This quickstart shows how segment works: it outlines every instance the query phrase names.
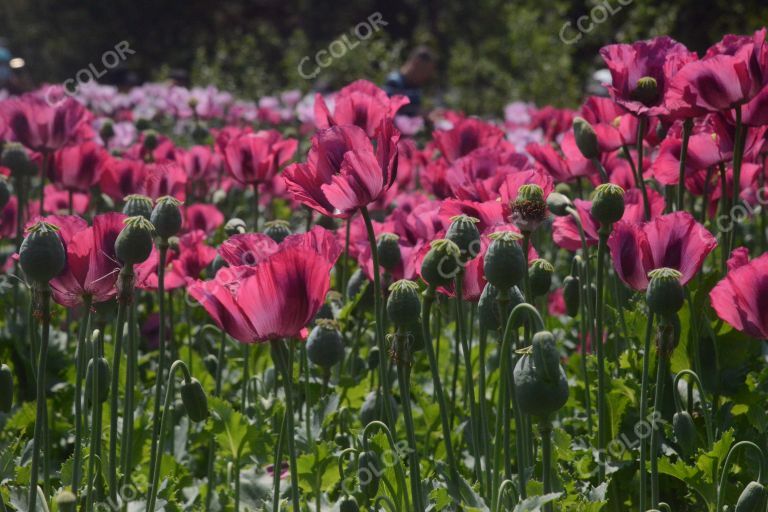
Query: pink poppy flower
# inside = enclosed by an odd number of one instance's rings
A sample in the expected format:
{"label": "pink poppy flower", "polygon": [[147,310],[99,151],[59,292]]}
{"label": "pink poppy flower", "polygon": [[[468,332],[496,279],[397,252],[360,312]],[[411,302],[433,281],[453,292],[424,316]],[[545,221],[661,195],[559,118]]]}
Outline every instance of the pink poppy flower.
{"label": "pink poppy flower", "polygon": [[557,140],[558,136],[569,130],[572,126],[573,120],[575,116],[575,112],[570,109],[560,109],[548,105],[532,112],[529,127],[530,130],[541,130],[546,141],[552,141]]}
{"label": "pink poppy flower", "polygon": [[202,146],[198,145],[190,148],[182,153],[177,159],[187,175],[190,181],[195,182],[214,183],[220,176],[224,168],[224,161],[223,156],[207,146]]}
{"label": "pink poppy flower", "polygon": [[173,161],[164,161],[145,164],[146,176],[142,192],[151,198],[156,199],[165,196],[172,196],[183,202],[186,198],[186,191],[187,177],[180,165]]}
{"label": "pink poppy flower", "polygon": [[244,134],[230,140],[224,151],[227,168],[232,176],[241,183],[253,185],[267,182],[276,176],[281,167],[294,157],[299,142],[292,138],[284,139],[278,130],[263,130],[255,133]]}
{"label": "pink poppy flower", "polygon": [[334,97],[334,105],[332,115],[322,95],[317,94],[315,98],[315,122],[318,129],[325,129],[332,126],[345,125],[354,125],[364,130],[368,137],[375,137],[384,119],[392,120],[399,109],[410,102],[406,96],[396,95],[390,97],[381,89],[369,81],[363,80],[358,80],[341,89]]}
{"label": "pink poppy flower", "polygon": [[710,292],[710,301],[713,308],[719,317],[737,330],[759,339],[768,339],[768,317],[764,314],[767,308],[766,299],[768,295],[768,253],[761,256],[730,271],[726,275]]}
{"label": "pink poppy flower", "polygon": [[581,108],[581,116],[592,125],[597,135],[599,148],[602,153],[609,152],[619,149],[623,146],[631,146],[636,145],[637,131],[639,123],[637,117],[631,114],[619,104],[608,98],[592,96],[588,98]]}
{"label": "pink poppy flower", "polygon": [[64,190],[60,190],[53,185],[45,185],[44,211],[55,214],[66,214],[70,212],[70,206],[73,214],[84,215],[88,210],[90,199],[90,195],[79,192],[69,192]]}
{"label": "pink poppy flower", "polygon": [[434,131],[433,138],[435,143],[446,160],[452,162],[464,156],[481,147],[488,147],[493,148],[503,144],[505,132],[496,126],[475,118],[462,118],[451,129],[443,131]]}
{"label": "pink poppy flower", "polygon": [[109,157],[105,164],[99,185],[101,190],[115,201],[122,201],[124,197],[133,194],[144,193],[144,186],[147,175],[147,170],[143,162],[136,160],[130,160],[113,157]]}
{"label": "pink poppy flower", "polygon": [[63,189],[89,193],[91,187],[97,183],[100,179],[103,166],[107,159],[107,151],[100,145],[91,141],[63,147],[56,152],[53,160],[53,164],[49,169],[49,179]]}
{"label": "pink poppy flower", "polygon": [[33,151],[44,152],[54,151],[73,141],[76,136],[81,125],[86,121],[89,116],[82,104],[70,97],[63,99],[51,97],[48,101],[43,95],[29,93],[18,97],[12,97],[0,103],[0,115],[4,118],[8,131],[14,139]]}
{"label": "pink poppy flower", "polygon": [[221,226],[225,221],[224,215],[221,212],[215,205],[198,203],[183,207],[184,217],[184,223],[183,230],[190,231],[200,230],[209,235]]}

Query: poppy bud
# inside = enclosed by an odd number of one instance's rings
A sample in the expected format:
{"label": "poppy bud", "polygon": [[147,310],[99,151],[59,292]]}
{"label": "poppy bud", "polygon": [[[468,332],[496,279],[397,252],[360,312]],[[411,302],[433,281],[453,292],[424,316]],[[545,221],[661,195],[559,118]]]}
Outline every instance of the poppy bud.
{"label": "poppy bud", "polygon": [[451,223],[446,233],[445,238],[455,243],[461,252],[463,261],[467,261],[475,257],[478,253],[480,249],[480,234],[476,226],[479,220],[475,218],[462,214],[451,218]]}
{"label": "poppy bud", "polygon": [[361,453],[358,460],[358,478],[361,489],[366,496],[370,499],[374,497],[378,492],[380,476],[382,472],[377,453],[371,450]]}
{"label": "poppy bud", "polygon": [[121,212],[130,217],[137,216],[141,216],[149,220],[152,214],[153,206],[151,198],[138,194],[130,194],[125,199],[125,204]]}
{"label": "poppy bud", "polygon": [[0,366],[0,412],[5,413],[9,413],[13,405],[14,387],[13,375],[10,369],[5,363]]}
{"label": "poppy bud", "polygon": [[500,231],[489,235],[491,242],[484,257],[483,268],[486,280],[499,290],[504,291],[523,282],[526,270],[526,258],[518,241],[522,238],[519,234],[509,231]]}
{"label": "poppy bud", "polygon": [[478,316],[480,325],[489,331],[498,329],[500,325],[498,297],[498,290],[494,285],[489,282],[485,285],[478,302]]}
{"label": "poppy bud", "polygon": [[573,206],[571,200],[566,195],[556,192],[551,192],[547,198],[546,202],[549,209],[553,214],[559,217],[569,216],[568,208]]}
{"label": "poppy bud", "polygon": [[524,184],[519,188],[516,200],[510,205],[512,213],[511,220],[521,231],[532,232],[545,220],[547,207],[542,189],[539,185],[533,184]]}
{"label": "poppy bud", "polygon": [[576,117],[573,122],[573,129],[575,141],[578,148],[584,157],[588,159],[594,159],[599,158],[600,154],[596,132],[590,123],[581,117]]}
{"label": "poppy bud", "polygon": [[75,512],[76,510],[77,500],[75,495],[71,492],[67,490],[62,490],[57,494],[55,501],[59,512]]}
{"label": "poppy bud", "polygon": [[533,336],[531,353],[523,355],[516,363],[513,373],[515,388],[515,394],[522,412],[534,416],[545,417],[561,408],[566,403],[569,393],[569,389],[566,375],[560,363],[560,355],[553,336],[550,332],[540,331]]}
{"label": "poppy bud", "polygon": [[736,504],[734,511],[737,512],[756,512],[764,510],[766,497],[766,490],[764,486],[758,482],[752,481],[743,490]]}
{"label": "poppy bud", "polygon": [[650,280],[646,294],[646,300],[651,311],[659,315],[666,316],[673,315],[681,309],[684,303],[685,297],[684,289],[680,281],[682,275],[678,270],[667,268],[655,269],[648,273]]}
{"label": "poppy bud", "polygon": [[227,237],[230,237],[239,234],[244,234],[247,230],[245,222],[239,218],[230,218],[226,223],[224,227],[224,231]]}
{"label": "poppy bud", "polygon": [[28,152],[21,144],[13,142],[7,142],[3,150],[1,160],[2,166],[9,168],[14,176],[25,175],[30,175],[34,173],[34,165],[30,160]]}
{"label": "poppy bud", "polygon": [[344,346],[341,334],[336,326],[335,322],[331,320],[318,320],[316,325],[311,332],[306,343],[307,356],[312,363],[323,368],[328,369],[342,361],[345,354]]}
{"label": "poppy bud", "polygon": [[0,175],[0,211],[7,205],[9,201],[11,196],[10,187],[8,180],[2,175]]}
{"label": "poppy bud", "polygon": [[213,376],[217,375],[218,369],[218,359],[214,354],[209,354],[204,357],[203,362],[208,372]]}
{"label": "poppy bud", "polygon": [[580,281],[578,277],[574,276],[567,276],[563,281],[563,297],[568,316],[574,317],[578,316],[580,304]]}
{"label": "poppy bud", "polygon": [[421,305],[419,297],[419,287],[415,282],[403,279],[394,283],[389,287],[390,293],[387,302],[387,313],[390,320],[396,328],[406,328],[413,325],[418,322],[420,315],[420,311]]}
{"label": "poppy bud", "polygon": [[158,134],[155,130],[149,129],[145,131],[144,130],[143,148],[145,151],[150,152],[154,151],[158,145]]}
{"label": "poppy bud", "polygon": [[115,244],[115,251],[117,256],[120,261],[127,265],[131,265],[141,263],[147,259],[152,251],[154,227],[153,224],[142,216],[134,216],[125,219],[123,228],[116,239]]}
{"label": "poppy bud", "polygon": [[431,241],[431,246],[422,263],[421,271],[421,275],[424,280],[430,287],[447,286],[460,271],[460,263],[461,253],[459,247],[452,241],[445,239]]}
{"label": "poppy bud", "polygon": [[686,410],[674,413],[673,420],[673,431],[677,442],[681,449],[683,455],[687,458],[694,455],[699,445],[698,440],[698,432],[691,416]]}
{"label": "poppy bud", "polygon": [[27,230],[27,235],[21,245],[19,252],[19,262],[26,276],[35,284],[47,284],[52,278],[57,276],[63,269],[66,263],[66,253],[58,233],[59,228],[44,221],[39,221]]}
{"label": "poppy bud", "polygon": [[358,302],[358,306],[366,309],[372,305],[374,301],[373,288],[370,283],[364,272],[361,268],[357,268],[352,274],[347,284],[347,297],[354,300],[358,295],[362,294]]}
{"label": "poppy bud", "polygon": [[552,276],[554,272],[554,268],[548,261],[539,258],[532,261],[528,270],[530,290],[533,296],[541,296],[548,293],[552,282]]}
{"label": "poppy bud", "polygon": [[99,134],[102,140],[106,145],[110,139],[111,139],[115,136],[114,126],[111,120],[107,118],[99,130]]}
{"label": "poppy bud", "polygon": [[604,225],[614,223],[621,219],[624,213],[624,191],[620,186],[610,183],[606,183],[597,186],[593,194],[591,210],[591,215],[599,222]]}
{"label": "poppy bud", "polygon": [[85,393],[86,401],[90,404],[93,399],[93,388],[95,376],[95,372],[98,371],[98,387],[96,391],[99,402],[103,403],[107,400],[110,391],[111,371],[108,361],[103,357],[100,357],[89,360],[86,372]]}
{"label": "poppy bud", "polygon": [[367,366],[370,371],[377,369],[380,362],[380,352],[378,346],[374,346],[369,349],[367,360]]}
{"label": "poppy bud", "polygon": [[196,378],[192,378],[183,384],[180,391],[183,404],[186,410],[188,416],[192,421],[199,422],[206,420],[209,414],[208,408],[207,397],[201,384]]}
{"label": "poppy bud", "polygon": [[[382,407],[381,400],[381,394],[377,391],[371,391],[366,397],[360,409],[360,418],[362,425],[366,425],[373,421],[382,421],[386,423],[386,419],[380,416]],[[398,408],[397,403],[392,395],[388,395],[387,398],[390,404],[390,409],[393,413],[393,417],[397,418],[398,414]]]}
{"label": "poppy bud", "polygon": [[359,507],[357,502],[354,497],[348,496],[344,498],[339,502],[339,512],[359,512]]}
{"label": "poppy bud", "polygon": [[638,101],[646,106],[651,106],[658,100],[659,96],[658,84],[655,78],[649,76],[645,76],[638,79],[635,88],[630,95],[631,99]]}
{"label": "poppy bud", "polygon": [[151,215],[150,219],[155,228],[157,236],[161,239],[167,241],[167,239],[178,234],[181,229],[182,223],[182,217],[180,208],[181,202],[173,197],[169,196],[163,196],[157,200]]}
{"label": "poppy bud", "polygon": [[398,241],[399,237],[392,233],[384,233],[379,236],[377,243],[377,251],[379,263],[385,270],[391,271],[397,268],[400,264],[402,260],[400,248]]}
{"label": "poppy bud", "polygon": [[290,225],[287,221],[281,220],[276,220],[265,223],[264,233],[276,242],[281,243],[287,236],[291,235]]}

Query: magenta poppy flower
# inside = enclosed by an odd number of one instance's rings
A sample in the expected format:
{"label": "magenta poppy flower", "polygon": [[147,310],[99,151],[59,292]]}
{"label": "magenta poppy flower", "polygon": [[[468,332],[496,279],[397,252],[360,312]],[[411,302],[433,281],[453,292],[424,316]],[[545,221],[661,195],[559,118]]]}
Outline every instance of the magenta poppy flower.
{"label": "magenta poppy flower", "polygon": [[95,303],[105,302],[115,297],[116,293],[115,285],[120,266],[116,257],[114,247],[116,238],[123,228],[124,214],[112,212],[95,216],[91,227],[81,218],[74,216],[50,216],[45,219],[60,228],[59,232],[66,248],[67,262],[64,271],[51,281],[52,297],[58,303],[66,307],[76,307],[88,299]]}
{"label": "magenta poppy flower", "polygon": [[190,148],[179,156],[177,154],[177,159],[191,182],[214,183],[219,178],[224,168],[224,160],[223,156],[207,146],[198,145]]}
{"label": "magenta poppy flower", "polygon": [[597,169],[591,161],[583,156],[576,145],[573,131],[568,131],[563,137],[560,143],[559,151],[553,145],[532,143],[526,146],[526,150],[542,168],[558,182],[566,182],[573,181],[579,178],[599,174]]}
{"label": "magenta poppy flower", "polygon": [[509,174],[514,174],[530,169],[531,165],[526,155],[508,151],[498,148],[479,148],[466,156],[458,159],[448,168],[446,178],[453,192],[453,196],[460,199],[482,202],[497,199],[499,195],[499,190]]}
{"label": "magenta poppy flower", "polygon": [[[134,266],[135,280],[135,288],[145,290],[156,292],[158,290],[159,282],[159,252],[156,247],[153,247],[149,257],[143,262]],[[173,271],[174,262],[179,256],[179,250],[171,249],[166,252],[166,262],[164,274],[164,287],[166,291],[169,291],[181,288],[187,285],[187,281],[185,276]]]}
{"label": "magenta poppy flower", "polygon": [[44,208],[45,212],[56,214],[65,214],[70,213],[70,206],[72,212],[83,216],[87,211],[89,206],[90,198],[89,194],[78,192],[70,192],[58,189],[55,185],[45,185]]}
{"label": "magenta poppy flower", "polygon": [[71,142],[76,136],[81,125],[88,119],[89,115],[81,103],[69,97],[55,101],[51,100],[47,101],[43,95],[30,93],[17,97],[12,97],[0,103],[0,114],[4,119],[7,126],[7,131],[12,134],[13,138],[31,150],[39,152],[49,152],[54,151]]}
{"label": "magenta poppy flower", "polygon": [[439,215],[443,223],[444,230],[450,226],[453,217],[463,214],[478,219],[477,228],[481,233],[491,228],[507,223],[510,213],[507,203],[499,201],[474,202],[470,201],[449,199],[442,202],[439,211]]}
{"label": "magenta poppy flower", "polygon": [[334,264],[341,252],[341,247],[333,233],[319,226],[315,226],[308,232],[300,234],[289,235],[279,244],[263,233],[248,233],[235,235],[224,241],[219,248],[219,252],[223,260],[233,267],[255,266],[277,252],[293,247],[297,247],[312,251]]}
{"label": "magenta poppy flower", "polygon": [[464,156],[481,147],[488,147],[493,148],[504,144],[504,132],[496,126],[475,118],[462,118],[456,122],[452,128],[444,131],[438,130],[433,133],[433,139],[443,156],[448,162],[452,162]]}
{"label": "magenta poppy flower", "polygon": [[178,256],[171,263],[171,272],[183,278],[188,282],[198,279],[205,268],[212,263],[216,255],[216,249],[210,246],[205,243],[206,236],[204,232],[200,230],[194,230],[182,235],[179,239],[179,246]]}
{"label": "magenta poppy flower", "polygon": [[632,146],[636,144],[638,121],[637,117],[631,114],[620,105],[608,98],[591,96],[587,99],[581,109],[581,116],[592,125],[597,135],[599,148],[602,153],[614,151],[624,146]]}
{"label": "magenta poppy flower", "polygon": [[562,134],[571,129],[575,115],[574,111],[570,109],[561,109],[547,105],[535,111],[531,115],[531,119],[529,125],[529,130],[541,130],[546,141],[554,141]]}
{"label": "magenta poppy flower", "polygon": [[438,199],[443,199],[455,196],[448,178],[450,164],[444,159],[440,158],[433,160],[429,160],[426,164],[420,176],[421,185],[425,191],[431,194]]}
{"label": "magenta poppy flower", "polygon": [[410,102],[406,96],[396,95],[390,97],[381,89],[369,81],[363,80],[358,80],[341,89],[334,97],[333,115],[321,94],[317,94],[315,98],[315,123],[318,129],[325,129],[332,126],[345,125],[354,125],[364,130],[369,137],[375,137],[384,119],[392,120],[399,109]]}
{"label": "magenta poppy flower", "polygon": [[[634,114],[655,116],[668,114],[668,110],[664,102],[665,93],[670,85],[670,79],[686,64],[697,59],[696,54],[687,50],[685,46],[666,36],[628,44],[615,44],[604,47],[599,51],[612,75],[612,83],[608,88],[613,100]],[[646,77],[655,80],[656,94],[650,94],[638,88],[638,82]]]}
{"label": "magenta poppy flower", "polygon": [[121,159],[114,157],[109,157],[105,164],[99,185],[101,190],[115,201],[122,201],[124,197],[133,194],[144,193],[145,189],[144,187],[147,176],[147,170],[143,162],[136,160]]}
{"label": "magenta poppy flower", "polygon": [[759,339],[768,339],[768,318],[765,314],[767,307],[766,300],[768,296],[768,253],[729,271],[726,275],[710,292],[710,302],[719,317],[737,330]]}
{"label": "magenta poppy flower", "polygon": [[299,142],[295,139],[284,139],[278,130],[263,130],[258,132],[241,135],[230,140],[224,151],[225,161],[230,174],[241,183],[253,185],[267,182],[276,176],[281,167],[294,157]]}
{"label": "magenta poppy flower", "polygon": [[154,199],[157,199],[164,196],[171,196],[183,202],[186,198],[186,191],[187,177],[180,165],[173,161],[165,161],[163,162],[151,163],[145,164],[146,177],[144,183],[143,190],[140,192]]}
{"label": "magenta poppy flower", "polygon": [[64,189],[88,193],[91,187],[100,180],[102,170],[108,156],[106,151],[100,144],[90,141],[79,144],[64,146],[55,153],[53,164],[50,168],[49,177],[53,183]]}
{"label": "magenta poppy flower", "polygon": [[224,216],[221,212],[215,205],[209,204],[198,203],[183,207],[184,217],[184,223],[183,230],[190,231],[200,230],[209,235],[221,226],[225,220]]}
{"label": "magenta poppy flower", "polygon": [[637,290],[646,290],[649,281],[648,274],[651,270],[664,267],[675,269],[682,273],[681,284],[687,284],[701,268],[705,258],[718,245],[714,236],[687,212],[676,212],[658,217],[646,223],[632,223],[621,220],[614,225],[608,244],[617,274],[627,285]]}
{"label": "magenta poppy flower", "polygon": [[392,186],[396,179],[398,154],[397,145],[400,136],[390,119],[383,119],[381,128],[377,132],[376,150],[362,128],[350,125],[340,125],[321,130],[312,138],[312,144],[306,163],[291,164],[283,173],[288,189],[296,200],[328,216],[347,218],[358,210],[376,201]]}
{"label": "magenta poppy flower", "polygon": [[251,269],[245,277],[238,277],[237,269],[224,268],[219,271],[213,281],[197,281],[188,288],[189,294],[203,306],[218,326],[241,343],[256,343],[285,338],[304,337],[307,325],[315,316],[323,304],[330,285],[330,276],[333,263],[310,249],[294,246],[273,254]]}

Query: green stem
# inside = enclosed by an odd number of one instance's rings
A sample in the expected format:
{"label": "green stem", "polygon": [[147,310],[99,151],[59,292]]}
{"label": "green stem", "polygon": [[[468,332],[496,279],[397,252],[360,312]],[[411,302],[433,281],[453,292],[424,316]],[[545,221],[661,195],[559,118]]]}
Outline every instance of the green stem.
{"label": "green stem", "polygon": [[[651,446],[650,458],[651,462],[651,504],[652,508],[658,508],[660,498],[659,493],[658,468],[659,448],[660,440],[659,429],[654,422],[652,430],[650,442]],[[663,396],[663,391],[668,372],[668,357],[661,353],[657,353],[658,364],[657,369],[656,384],[654,404],[654,414],[658,417],[660,413]]]}
{"label": "green stem", "polygon": [[[43,447],[43,428],[45,419],[47,415],[46,388],[46,374],[50,328],[50,288],[48,284],[34,291],[39,294],[42,329],[42,334],[38,356],[36,391],[36,418],[34,429],[28,501],[29,510],[36,511],[38,471],[40,452]],[[48,457],[47,450],[43,457]]]}
{"label": "green stem", "polygon": [[280,512],[280,477],[282,470],[282,449],[286,431],[288,410],[287,412],[287,408],[284,412],[279,434],[275,449],[275,456],[273,468],[273,512]]}
{"label": "green stem", "polygon": [[683,122],[682,143],[679,167],[679,179],[677,191],[677,211],[684,211],[685,173],[685,165],[687,156],[689,140],[693,125],[692,119],[688,118]]}
{"label": "green stem", "polygon": [[731,462],[734,455],[738,448],[749,448],[757,452],[759,464],[757,481],[762,483],[762,477],[764,472],[765,460],[764,454],[761,448],[753,442],[747,441],[740,441],[731,447],[726,457],[725,461],[717,489],[716,507],[716,511],[722,511],[722,500],[724,492],[726,478],[732,462]]}
{"label": "green stem", "polygon": [[254,196],[254,232],[259,232],[259,227],[260,213],[259,211],[260,207],[260,203],[259,182],[253,184]]}
{"label": "green stem", "polygon": [[401,399],[410,453],[410,477],[412,501],[417,511],[423,511],[425,506],[421,491],[420,460],[416,438],[411,406],[410,391],[410,376],[411,354],[408,335],[398,332],[396,336],[397,349],[397,370],[401,395]]}
{"label": "green stem", "polygon": [[[731,205],[738,205],[740,201],[740,179],[744,148],[746,139],[742,123],[742,114],[741,105],[735,106],[735,132],[734,145],[733,168],[733,195]],[[731,250],[735,244],[736,234],[735,226],[732,225],[730,231],[726,235],[726,243],[724,257],[726,261],[730,256]],[[722,193],[726,193],[725,189]]]}
{"label": "green stem", "polygon": [[[540,418],[539,431],[541,436],[542,448],[542,472],[543,492],[545,495],[552,492],[552,484],[551,480],[552,466],[552,454],[551,437],[552,425],[549,418]],[[544,505],[544,512],[553,512],[553,506],[552,501]]]}
{"label": "green stem", "polygon": [[109,477],[110,496],[113,503],[117,503],[117,430],[120,365],[121,360],[124,328],[127,310],[132,299],[133,293],[133,272],[132,265],[126,265],[121,270],[118,278],[120,291],[118,299],[118,308],[114,336],[114,343],[111,379],[110,412]]}
{"label": "green stem", "polygon": [[[208,490],[206,496],[206,501],[205,510],[208,511],[210,510],[212,496],[215,491],[215,473],[214,469],[215,449],[216,444],[214,439],[210,439],[209,446],[207,474]],[[225,364],[226,350],[226,344],[227,336],[225,331],[221,331],[221,338],[218,352],[216,373],[215,378],[215,387],[214,396],[218,397],[221,396],[221,392],[223,369]]]}
{"label": "green stem", "polygon": [[597,283],[596,338],[592,338],[596,348],[598,368],[598,468],[599,481],[603,481],[605,477],[605,459],[607,440],[606,408],[605,395],[606,391],[605,376],[605,362],[603,342],[603,317],[604,311],[603,294],[605,271],[605,255],[607,247],[607,240],[611,229],[610,225],[600,228],[597,261]]}
{"label": "green stem", "polygon": [[165,310],[165,286],[164,282],[166,261],[168,246],[167,240],[158,239],[157,243],[157,247],[159,255],[157,272],[158,276],[158,295],[157,293],[159,312],[159,335],[158,346],[159,352],[155,386],[154,400],[153,427],[150,456],[150,481],[154,481],[154,475],[152,474],[159,449],[161,427],[158,419],[160,415],[160,411],[163,387],[164,371],[166,363],[165,358],[166,349],[165,344],[166,333]]}
{"label": "green stem", "polygon": [[[91,434],[86,487],[87,491],[86,512],[92,512],[95,498],[95,493],[93,485],[94,477],[94,468],[97,457],[100,451],[102,419],[102,403],[99,398],[100,380],[100,372],[94,370],[93,375],[93,383],[91,395]],[[95,343],[93,358],[94,362],[103,356],[103,330],[100,329],[94,341]]]}
{"label": "green stem", "polygon": [[637,174],[636,179],[638,188],[640,188],[643,200],[645,219],[646,221],[650,220],[650,205],[645,182],[643,175],[643,142],[647,124],[647,118],[643,116],[638,117],[637,138],[637,166],[636,164]]}
{"label": "green stem", "polygon": [[343,256],[341,269],[340,286],[340,291],[345,303],[348,299],[347,294],[347,278],[348,266],[351,224],[351,218],[346,219],[345,238],[345,243]]}
{"label": "green stem", "polygon": [[241,389],[241,411],[243,415],[247,416],[248,398],[248,387],[250,379],[250,344],[243,344],[242,348],[243,366],[243,377]]}
{"label": "green stem", "polygon": [[271,341],[275,363],[279,372],[283,373],[286,402],[286,425],[288,441],[288,450],[290,462],[291,486],[291,493],[294,512],[300,512],[298,485],[299,474],[297,467],[297,458],[296,454],[294,432],[293,377],[293,351],[292,347],[287,347],[285,342],[278,340]]}
{"label": "green stem", "polygon": [[[641,422],[644,422],[647,415],[647,400],[651,347],[651,337],[653,326],[654,314],[649,311],[645,334],[641,388],[639,400],[639,417]],[[640,437],[639,486],[639,512],[645,512],[647,509],[646,505],[647,493],[647,476],[646,472],[647,448],[647,442],[645,436]]]}
{"label": "green stem", "polygon": [[71,485],[73,494],[77,497],[80,482],[82,454],[82,420],[83,416],[82,407],[83,400],[82,393],[83,377],[85,369],[86,353],[86,338],[90,316],[91,300],[89,296],[83,297],[83,316],[79,327],[77,347],[76,348],[76,361],[75,404],[75,441],[72,480]]}
{"label": "green stem", "polygon": [[132,452],[132,443],[134,420],[135,384],[138,358],[137,349],[136,322],[136,302],[132,301],[129,306],[128,311],[128,334],[126,350],[127,363],[126,370],[126,385],[124,401],[123,424],[123,432],[121,448],[121,456],[123,475],[123,486],[131,486]]}

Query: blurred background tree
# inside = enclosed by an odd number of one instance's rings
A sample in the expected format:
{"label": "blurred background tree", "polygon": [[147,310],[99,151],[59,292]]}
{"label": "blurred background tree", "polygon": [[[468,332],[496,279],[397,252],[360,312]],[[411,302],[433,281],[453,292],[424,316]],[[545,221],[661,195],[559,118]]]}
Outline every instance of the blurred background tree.
{"label": "blurred background tree", "polygon": [[[92,63],[99,70],[102,54],[124,39],[136,53],[101,79],[106,83],[128,84],[173,77],[196,84],[214,84],[248,99],[290,88],[308,90],[336,87],[362,77],[381,83],[389,72],[398,68],[414,45],[427,43],[438,55],[439,76],[429,94],[433,103],[480,114],[499,115],[504,104],[515,99],[575,107],[591,74],[601,66],[596,53],[602,45],[667,34],[701,52],[725,33],[749,33],[768,21],[768,4],[763,0],[641,0],[590,0],[364,0],[344,4],[327,0],[4,0],[0,4],[0,34],[14,55],[26,59],[25,73],[32,83],[61,82]],[[387,25],[309,80],[302,78],[297,68],[303,57],[313,57],[345,33],[354,42],[353,28],[378,11]],[[572,45],[564,43],[559,36],[564,24],[595,12],[593,29]],[[603,20],[601,7],[608,11],[619,11]]]}

